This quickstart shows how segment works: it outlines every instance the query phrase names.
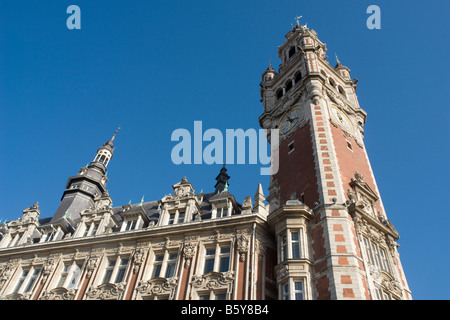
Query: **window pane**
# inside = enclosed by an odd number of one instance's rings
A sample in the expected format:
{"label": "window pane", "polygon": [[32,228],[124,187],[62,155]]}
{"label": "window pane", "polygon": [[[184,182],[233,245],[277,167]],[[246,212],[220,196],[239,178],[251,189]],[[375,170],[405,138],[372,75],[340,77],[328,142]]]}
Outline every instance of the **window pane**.
{"label": "window pane", "polygon": [[174,276],[175,272],[175,268],[176,264],[175,262],[172,262],[167,264],[166,272],[166,276],[164,277],[168,278],[172,278]]}
{"label": "window pane", "polygon": [[207,258],[209,259],[205,259],[204,275],[205,274],[206,274],[213,271],[214,265],[214,258]]}
{"label": "window pane", "polygon": [[300,248],[299,243],[292,243],[292,258],[295,259],[300,259]]}
{"label": "window pane", "polygon": [[221,254],[229,254],[230,252],[230,248],[228,247],[221,247]]}
{"label": "window pane", "polygon": [[156,278],[160,276],[161,266],[161,264],[157,264],[159,265],[155,265],[154,268],[153,274],[152,278]]}
{"label": "window pane", "polygon": [[225,272],[229,270],[229,256],[225,256],[225,257],[220,258],[220,267],[219,272]]}
{"label": "window pane", "polygon": [[26,293],[30,291],[37,278],[38,274],[40,273],[40,269],[34,269],[32,276],[31,276],[25,289],[23,292]]}
{"label": "window pane", "polygon": [[210,298],[209,294],[201,294],[203,295],[199,295],[199,300],[210,300]]}
{"label": "window pane", "polygon": [[296,292],[295,295],[295,300],[304,300],[304,298],[303,293],[299,292]]}
{"label": "window pane", "polygon": [[295,281],[294,284],[294,288],[295,300],[304,300],[303,282],[301,281]]}
{"label": "window pane", "polygon": [[28,274],[29,270],[28,269],[24,269],[26,270],[23,270],[21,275],[17,282],[17,284],[13,291],[13,293],[14,293],[18,292],[23,283],[25,279]]}
{"label": "window pane", "polygon": [[182,223],[184,222],[185,214],[184,212],[180,212],[178,216],[178,220],[177,223]]}
{"label": "window pane", "polygon": [[283,284],[282,291],[282,300],[289,300],[289,286],[290,285],[286,284],[284,286]]}
{"label": "window pane", "polygon": [[285,235],[281,237],[281,260],[283,261],[287,259],[287,248],[286,237]]}
{"label": "window pane", "polygon": [[68,289],[72,289],[76,287],[78,280],[79,277],[81,273],[81,269],[82,265],[80,264],[75,264],[77,265],[72,265],[69,270],[70,278],[68,285]]}
{"label": "window pane", "polygon": [[169,218],[168,225],[172,225],[174,222],[175,214],[173,213],[169,215]]}
{"label": "window pane", "polygon": [[125,275],[126,267],[120,267],[118,271],[116,276],[115,283],[119,283],[123,281]]}
{"label": "window pane", "polygon": [[61,275],[57,285],[57,287],[62,287],[64,284],[68,274],[68,272],[70,265],[65,265],[63,271],[62,270]]}
{"label": "window pane", "polygon": [[102,283],[108,283],[110,280],[112,275],[112,271],[114,270],[110,269],[107,269],[105,272],[105,273]]}
{"label": "window pane", "polygon": [[226,300],[226,294],[224,293],[220,293],[215,295],[215,300]]}

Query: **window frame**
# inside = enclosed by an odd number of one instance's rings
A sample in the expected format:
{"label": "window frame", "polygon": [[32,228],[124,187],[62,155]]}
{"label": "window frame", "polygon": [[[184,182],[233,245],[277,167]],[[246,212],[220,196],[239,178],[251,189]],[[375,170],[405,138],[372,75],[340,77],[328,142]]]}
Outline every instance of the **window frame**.
{"label": "window frame", "polygon": [[[163,252],[154,252],[153,254],[151,267],[150,274],[150,279],[163,278],[169,279],[177,276],[178,271],[179,255],[178,251],[168,249]],[[174,259],[170,257],[174,255]],[[158,274],[156,274],[156,270],[158,270]],[[162,256],[162,259],[157,258]]]}
{"label": "window frame", "polygon": [[[280,288],[279,298],[282,300],[307,300],[306,278],[300,278],[294,277],[296,278],[290,278],[280,284]],[[297,283],[301,283],[301,285],[302,289],[296,289],[296,285]],[[295,299],[297,298],[297,294],[301,294],[302,295],[302,299]]]}
{"label": "window frame", "polygon": [[[22,267],[20,273],[21,271],[21,273],[15,282],[15,284],[11,292],[11,293],[24,294],[32,292],[37,282],[36,280],[38,279],[42,270],[42,267],[39,267],[29,266],[27,267]],[[24,275],[25,270],[26,274]]]}
{"label": "window frame", "polygon": [[[130,264],[130,257],[126,256],[118,256],[114,257],[107,257],[106,264],[104,268],[101,280],[101,284],[105,284],[108,283],[113,284],[117,284],[123,282],[126,278],[127,274]],[[121,281],[117,281],[119,274],[122,270],[123,272]],[[126,264],[121,263],[126,260]],[[109,276],[106,275],[110,272]]]}
{"label": "window frame", "polygon": [[[205,244],[203,250],[202,258],[201,269],[200,268],[202,274],[208,274],[212,272],[216,272],[225,273],[231,270],[232,255],[231,254],[232,250],[230,242],[224,242],[222,243],[217,243],[214,245],[209,245]],[[212,270],[209,266],[206,270],[207,263],[208,259],[209,260],[213,261],[212,266]],[[214,250],[214,254],[207,254],[209,250]],[[225,248],[227,252],[223,252]],[[228,261],[225,264],[224,261]]]}

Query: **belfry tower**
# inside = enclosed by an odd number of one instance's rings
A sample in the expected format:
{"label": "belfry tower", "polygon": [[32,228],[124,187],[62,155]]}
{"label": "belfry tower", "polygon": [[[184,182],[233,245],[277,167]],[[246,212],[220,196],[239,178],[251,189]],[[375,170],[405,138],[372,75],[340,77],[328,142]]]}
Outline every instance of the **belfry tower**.
{"label": "belfry tower", "polygon": [[108,180],[107,175],[107,166],[113,156],[114,146],[114,139],[119,129],[117,129],[111,139],[109,140],[98,149],[96,155],[91,163],[85,167],[80,168],[79,173],[75,176],[69,177],[66,185],[66,189],[62,195],[61,202],[50,222],[53,223],[57,222],[64,218],[68,219],[72,223],[78,223],[80,219],[80,214],[83,210],[88,209],[94,206],[94,199],[107,193],[106,184]]}
{"label": "belfry tower", "polygon": [[271,177],[268,200],[270,204],[269,222],[276,236],[278,257],[275,272],[280,299],[289,299],[300,294],[309,299],[411,299],[411,295],[399,257],[396,240],[400,237],[387,217],[363,141],[366,112],[360,107],[356,94],[356,80],[351,79],[350,70],[339,62],[333,67],[327,60],[327,46],[319,40],[315,31],[298,23],[285,36],[286,40],[278,49],[278,56],[282,61],[277,72],[271,65],[262,75],[261,94],[264,110],[258,121],[263,129],[280,129],[279,156],[279,171]]}

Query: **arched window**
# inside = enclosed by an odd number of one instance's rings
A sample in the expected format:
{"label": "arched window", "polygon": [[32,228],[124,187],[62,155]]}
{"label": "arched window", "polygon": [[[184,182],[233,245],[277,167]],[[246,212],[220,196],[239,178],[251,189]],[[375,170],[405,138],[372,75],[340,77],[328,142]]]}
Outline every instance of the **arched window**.
{"label": "arched window", "polygon": [[345,98],[346,96],[346,95],[344,90],[341,85],[340,87],[339,85],[338,89],[339,93],[343,95]]}
{"label": "arched window", "polygon": [[295,75],[295,83],[301,82],[300,81],[302,77],[302,75],[300,71],[298,71]]}
{"label": "arched window", "polygon": [[277,100],[278,99],[280,99],[283,95],[283,91],[281,87],[276,93]]}
{"label": "arched window", "polygon": [[295,46],[293,46],[289,49],[288,56],[290,58],[296,53]]}
{"label": "arched window", "polygon": [[336,88],[336,84],[334,80],[330,77],[329,80],[330,85],[334,87],[335,88]]}
{"label": "arched window", "polygon": [[293,84],[292,85],[292,80],[288,80],[285,85],[286,91],[286,92],[290,90],[292,88]]}

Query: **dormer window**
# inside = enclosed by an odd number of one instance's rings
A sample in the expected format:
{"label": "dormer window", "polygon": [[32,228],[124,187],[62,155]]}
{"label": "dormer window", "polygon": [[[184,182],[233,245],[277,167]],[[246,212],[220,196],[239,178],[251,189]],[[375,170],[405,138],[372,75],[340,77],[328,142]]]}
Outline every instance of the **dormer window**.
{"label": "dormer window", "polygon": [[137,220],[128,220],[130,221],[126,221],[125,231],[132,230],[134,230],[135,229],[137,224]]}
{"label": "dormer window", "polygon": [[48,242],[52,241],[54,236],[54,232],[49,232],[45,234],[44,234],[42,238],[41,242]]}
{"label": "dormer window", "polygon": [[178,210],[175,212],[169,212],[168,215],[167,225],[179,224],[185,222],[186,214],[184,211],[178,211]]}
{"label": "dormer window", "polygon": [[98,229],[99,225],[99,223],[90,223],[85,225],[85,230],[83,236],[83,237],[95,235]]}

